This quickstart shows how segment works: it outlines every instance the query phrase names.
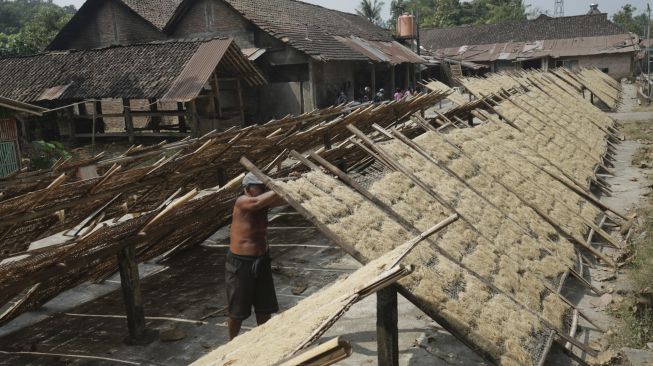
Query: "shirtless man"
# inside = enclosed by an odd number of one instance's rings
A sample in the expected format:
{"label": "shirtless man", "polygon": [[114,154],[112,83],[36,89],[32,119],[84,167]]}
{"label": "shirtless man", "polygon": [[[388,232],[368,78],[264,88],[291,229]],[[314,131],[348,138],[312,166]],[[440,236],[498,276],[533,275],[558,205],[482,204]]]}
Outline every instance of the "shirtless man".
{"label": "shirtless man", "polygon": [[265,185],[252,174],[248,173],[243,180],[244,195],[237,198],[233,211],[233,216],[230,234],[230,247],[226,262],[226,287],[228,303],[228,324],[230,339],[236,338],[240,330],[242,321],[250,317],[252,306],[255,310],[257,325],[263,324],[271,318],[271,314],[276,313],[279,309],[272,274],[267,242],[268,208],[284,205],[285,201],[272,191],[267,191]]}

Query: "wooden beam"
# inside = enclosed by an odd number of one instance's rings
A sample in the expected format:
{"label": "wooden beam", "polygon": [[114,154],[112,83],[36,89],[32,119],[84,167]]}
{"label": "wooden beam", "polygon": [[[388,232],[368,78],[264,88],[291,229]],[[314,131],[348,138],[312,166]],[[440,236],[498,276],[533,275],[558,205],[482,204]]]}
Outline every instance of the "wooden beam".
{"label": "wooden beam", "polygon": [[246,124],[244,110],[244,103],[243,101],[241,80],[239,77],[236,82],[237,89],[238,105],[241,121],[241,127],[246,127]]}
{"label": "wooden beam", "polygon": [[223,117],[222,111],[222,107],[220,99],[220,94],[219,81],[216,73],[213,74],[212,83],[212,87],[214,91],[214,95],[216,104],[216,108],[219,119]]}
{"label": "wooden beam", "polygon": [[[472,229],[480,235],[483,236],[481,232],[467,219],[451,206],[446,201],[442,202],[442,198],[420,179],[408,170],[405,166],[394,160],[385,150],[375,143],[366,135],[361,131],[352,125],[348,125],[347,128],[378,154],[385,157],[387,161],[394,165],[396,169],[408,177],[418,186],[448,209],[458,214],[462,220],[469,224]],[[457,264],[497,293],[503,294],[523,309],[539,319],[547,328],[556,331],[559,337],[573,344],[579,348],[594,356],[598,354],[586,345],[575,339],[573,339],[560,330],[541,315],[530,308],[511,294],[498,288],[492,283],[481,276],[460,262],[453,260],[453,262]],[[442,250],[441,254],[446,257],[448,255]],[[490,242],[493,242],[486,237],[483,237]]]}
{"label": "wooden beam", "polygon": [[199,125],[199,118],[197,113],[197,109],[195,100],[194,100],[187,103],[190,116],[191,120],[191,136],[194,137],[198,137],[200,136]]}
{"label": "wooden beam", "polygon": [[150,113],[152,114],[148,115],[151,117],[150,124],[150,126],[153,132],[160,132],[161,116],[157,115],[158,113],[158,104],[155,98],[149,98],[148,101],[150,104]]}
{"label": "wooden beam", "polygon": [[377,318],[376,322],[377,344],[377,353],[378,365],[391,366],[399,366],[398,325],[397,291],[395,286],[391,285],[377,292]]}
{"label": "wooden beam", "polygon": [[323,344],[310,349],[286,361],[283,361],[278,365],[283,366],[327,366],[348,358],[352,353],[352,348],[350,343],[341,339],[340,337],[337,337]]}
{"label": "wooden beam", "polygon": [[130,100],[124,97],[122,100],[123,105],[125,128],[128,135],[128,139],[130,143],[134,143],[135,139],[134,132],[133,117],[132,119],[131,111]]}
{"label": "wooden beam", "polygon": [[137,261],[135,251],[135,246],[132,244],[126,246],[118,252],[117,257],[121,280],[121,284],[126,310],[127,320],[129,332],[129,336],[125,341],[129,344],[150,344],[154,339],[152,331],[148,331],[146,327],[140,285],[140,281]]}
{"label": "wooden beam", "polygon": [[103,111],[102,102],[98,100],[94,102],[94,115],[96,119],[94,122],[96,130],[96,133],[103,133],[105,132],[105,128],[104,121],[102,117]]}

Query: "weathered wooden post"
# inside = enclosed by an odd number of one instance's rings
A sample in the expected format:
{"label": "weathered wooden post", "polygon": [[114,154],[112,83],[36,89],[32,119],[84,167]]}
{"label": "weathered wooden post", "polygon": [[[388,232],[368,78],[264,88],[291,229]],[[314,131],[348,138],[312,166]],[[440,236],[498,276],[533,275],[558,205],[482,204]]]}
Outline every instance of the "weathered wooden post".
{"label": "weathered wooden post", "polygon": [[122,98],[123,107],[123,111],[125,126],[128,135],[129,143],[134,143],[135,140],[133,118],[131,112],[130,99],[126,98]]}
{"label": "weathered wooden post", "polygon": [[398,325],[397,292],[395,285],[391,285],[377,292],[377,354],[379,366],[399,366],[398,332]]}
{"label": "weathered wooden post", "polygon": [[125,339],[126,344],[137,345],[149,344],[156,338],[157,332],[146,328],[140,285],[140,281],[137,260],[136,262],[135,246],[132,244],[127,246],[118,252],[117,257],[121,281],[121,285],[125,304],[129,336]]}
{"label": "weathered wooden post", "polygon": [[[183,133],[187,132],[187,127],[185,117],[184,115],[178,115],[179,128],[179,132]],[[183,103],[179,102],[177,104],[177,110],[180,112],[184,112],[185,110]]]}
{"label": "weathered wooden post", "polygon": [[199,117],[197,111],[197,107],[194,99],[193,101],[189,101],[187,104],[188,108],[187,109],[190,115],[191,121],[191,136],[196,138],[201,136],[200,129]]}

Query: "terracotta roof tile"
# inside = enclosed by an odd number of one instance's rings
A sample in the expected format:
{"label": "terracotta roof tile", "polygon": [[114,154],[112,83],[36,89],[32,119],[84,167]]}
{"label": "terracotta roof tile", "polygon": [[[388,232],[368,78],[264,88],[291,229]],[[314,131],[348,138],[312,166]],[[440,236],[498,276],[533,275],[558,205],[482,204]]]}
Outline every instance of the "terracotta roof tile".
{"label": "terracotta roof tile", "polygon": [[506,22],[497,24],[451,27],[447,28],[421,29],[421,44],[428,49],[439,49],[457,47],[468,45],[480,45],[497,43],[522,42],[557,39],[563,39],[628,34],[622,28],[608,20],[606,13],[597,15],[587,15],[553,18],[543,15],[534,20]]}
{"label": "terracotta roof tile", "polygon": [[160,30],[163,30],[173,16],[183,0],[120,0],[131,9]]}
{"label": "terracotta roof tile", "polygon": [[105,48],[79,51],[51,52],[35,55],[0,59],[0,95],[19,101],[32,103],[40,101],[47,91],[60,90],[53,98],[61,100],[78,100],[90,98],[126,98],[141,99],[162,97],[170,88],[187,63],[206,40],[192,40],[190,41],[172,41],[125,46],[114,46]]}

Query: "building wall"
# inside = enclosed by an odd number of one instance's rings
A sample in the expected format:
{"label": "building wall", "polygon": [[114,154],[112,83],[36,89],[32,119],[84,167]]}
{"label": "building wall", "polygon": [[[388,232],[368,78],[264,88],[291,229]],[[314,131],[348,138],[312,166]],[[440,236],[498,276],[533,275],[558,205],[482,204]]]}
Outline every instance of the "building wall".
{"label": "building wall", "polygon": [[589,67],[594,66],[602,70],[607,69],[608,74],[617,80],[633,76],[634,69],[633,68],[633,55],[629,53],[623,53],[621,54],[612,54],[588,56],[578,57],[579,65],[581,67]]}
{"label": "building wall", "polygon": [[260,88],[261,113],[258,122],[263,123],[272,119],[279,119],[289,114],[298,115],[302,113],[301,109],[302,107],[301,99],[303,96],[305,103],[305,109],[309,102],[310,94],[309,86],[307,82],[281,82],[277,83],[270,83]]}
{"label": "building wall", "polygon": [[313,80],[315,91],[315,100],[319,109],[334,104],[340,90],[352,89],[347,87],[348,84],[353,84],[353,77],[354,79],[352,64],[344,62],[332,62],[326,63],[318,62],[314,62],[312,66],[313,76]]}
{"label": "building wall", "polygon": [[81,18],[78,24],[65,31],[60,41],[53,44],[50,48],[58,50],[63,49],[86,49],[102,47],[118,44],[126,44],[141,43],[165,39],[165,35],[159,31],[153,26],[137,15],[124,5],[113,0],[97,2],[97,12],[89,12],[88,16]]}
{"label": "building wall", "polygon": [[241,48],[248,48],[255,47],[254,42],[254,32],[248,21],[243,18],[236,12],[222,1],[218,0],[202,0],[193,3],[179,21],[170,38],[187,38],[205,36],[216,36],[233,37]]}

